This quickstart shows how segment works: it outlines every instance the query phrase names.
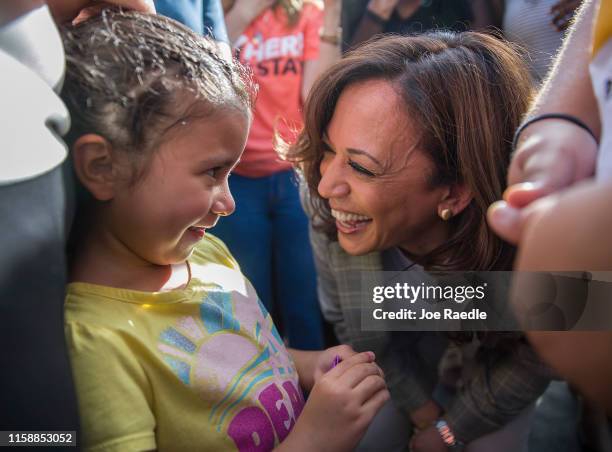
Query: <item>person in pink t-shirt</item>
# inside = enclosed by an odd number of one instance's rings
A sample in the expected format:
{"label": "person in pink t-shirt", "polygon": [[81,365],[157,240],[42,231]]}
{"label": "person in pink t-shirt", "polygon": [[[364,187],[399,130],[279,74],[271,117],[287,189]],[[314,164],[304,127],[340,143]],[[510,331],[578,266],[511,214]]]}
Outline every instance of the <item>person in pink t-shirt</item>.
{"label": "person in pink t-shirt", "polygon": [[230,182],[239,209],[232,217],[224,218],[214,232],[223,239],[240,263],[243,271],[252,282],[269,311],[278,313],[290,346],[302,349],[319,349],[323,347],[322,321],[316,294],[316,276],[308,236],[308,224],[300,204],[298,189],[291,164],[282,160],[275,150],[276,135],[285,142],[292,142],[302,126],[302,105],[317,76],[340,57],[340,0],[327,0],[323,3],[307,0],[230,0],[223,1],[230,40],[240,61],[250,68],[259,88],[252,126],[244,154]]}

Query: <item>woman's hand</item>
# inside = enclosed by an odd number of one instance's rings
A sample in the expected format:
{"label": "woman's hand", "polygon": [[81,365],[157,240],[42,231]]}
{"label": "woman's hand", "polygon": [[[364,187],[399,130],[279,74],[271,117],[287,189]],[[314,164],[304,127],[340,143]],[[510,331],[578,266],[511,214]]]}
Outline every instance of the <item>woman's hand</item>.
{"label": "woman's hand", "polygon": [[410,413],[410,417],[411,421],[416,428],[422,431],[432,425],[434,421],[438,419],[441,415],[441,410],[437,403],[432,400],[429,400],[423,405]]}
{"label": "woman's hand", "polygon": [[414,434],[410,443],[410,452],[447,452],[448,449],[434,425],[432,425]]}
{"label": "woman's hand", "polygon": [[379,410],[390,398],[381,370],[374,362],[374,355],[371,351],[352,355],[318,378],[310,394],[306,404],[292,432],[278,450],[350,451],[355,447],[365,432],[372,419]]}

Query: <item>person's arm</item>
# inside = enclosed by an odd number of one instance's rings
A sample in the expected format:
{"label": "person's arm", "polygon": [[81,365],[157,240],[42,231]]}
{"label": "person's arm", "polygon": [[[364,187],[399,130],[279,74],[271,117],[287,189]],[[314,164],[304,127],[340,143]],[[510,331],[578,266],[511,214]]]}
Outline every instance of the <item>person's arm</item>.
{"label": "person's arm", "polygon": [[[532,218],[526,228],[523,246],[518,252],[516,268],[520,271],[610,271],[612,267],[612,242],[609,232],[612,228],[612,212],[609,207],[612,202],[612,185],[586,182],[559,195],[555,204]],[[606,409],[608,415],[612,415],[612,391],[609,383],[612,379],[612,333],[608,331],[540,331],[528,333],[529,339],[543,359],[557,370],[559,374],[575,385],[594,402]],[[525,291],[519,286],[514,286],[515,297],[520,297]],[[571,230],[571,238],[567,237]]]}
{"label": "person's arm", "polygon": [[204,35],[209,36],[214,39],[221,54],[227,61],[232,61],[232,52],[224,17],[222,5],[220,0],[203,0],[202,22],[204,29]]}
{"label": "person's arm", "polygon": [[337,37],[340,29],[341,11],[342,5],[340,0],[325,0],[322,28],[318,26],[318,21],[314,21],[305,32],[305,47],[311,45],[313,40],[319,41],[318,57],[315,59],[305,59],[301,91],[302,101],[305,101],[312,86],[317,78],[328,68],[335,62],[339,60],[341,55],[341,43],[339,39],[337,43],[329,42],[325,40],[319,40],[319,33],[324,36],[331,37]]}
{"label": "person's arm", "polygon": [[572,114],[583,120],[598,137],[600,133],[600,123],[597,111],[597,104],[592,87],[588,70],[594,13],[598,0],[586,0],[576,14],[574,25],[568,34],[552,68],[528,112],[528,117],[538,114],[559,112]]}
{"label": "person's arm", "polygon": [[220,0],[203,0],[202,21],[204,28],[204,35],[210,35],[215,41],[220,42],[229,43],[229,40],[227,30],[224,19],[223,10]]}
{"label": "person's arm", "polygon": [[[377,363],[385,373],[385,379],[396,406],[410,416],[415,423],[422,424],[421,419],[429,418],[432,411],[431,394],[424,387],[418,373],[418,369],[407,368],[399,355],[391,347],[391,336],[389,332],[369,332],[361,330],[361,312],[359,286],[352,286],[348,280],[352,267],[355,271],[380,268],[380,262],[372,262],[373,256],[350,256],[350,268],[331,268],[336,260],[330,255],[338,250],[337,244],[333,244],[322,232],[315,231],[311,226],[310,235],[317,276],[318,296],[325,319],[332,324],[340,342],[349,345],[357,351],[372,350],[375,354]],[[312,213],[307,201],[307,197],[302,190],[304,209],[312,222]],[[355,291],[343,298],[340,293],[348,290]],[[353,304],[347,306],[348,300],[354,300]]]}
{"label": "person's arm", "polygon": [[[566,120],[558,119],[546,119],[535,122],[523,129],[510,165],[508,177],[508,187],[503,200],[493,205],[488,216],[490,226],[503,238],[513,243],[518,243],[525,223],[531,212],[524,208],[535,200],[567,187],[594,174],[598,142],[584,129]],[[555,63],[543,86],[528,112],[527,117],[552,113],[568,114],[582,120],[592,131],[597,139],[600,135],[601,126],[597,106],[588,70],[590,56],[591,28],[597,0],[586,0],[577,14],[574,25],[570,31]]]}
{"label": "person's arm", "polygon": [[232,7],[225,15],[225,19],[230,45],[233,45],[250,23],[262,13],[266,9],[273,6],[275,0],[237,0]]}
{"label": "person's arm", "polygon": [[357,47],[360,44],[368,40],[375,35],[383,32],[386,24],[389,20],[399,1],[400,0],[370,0],[367,5],[357,26],[354,33],[350,38],[350,43],[349,48]]}
{"label": "person's arm", "polygon": [[465,444],[501,428],[521,413],[541,395],[549,384],[552,374],[526,342],[519,342],[512,351],[489,367],[487,363],[479,364],[444,416],[445,419],[457,438]]}

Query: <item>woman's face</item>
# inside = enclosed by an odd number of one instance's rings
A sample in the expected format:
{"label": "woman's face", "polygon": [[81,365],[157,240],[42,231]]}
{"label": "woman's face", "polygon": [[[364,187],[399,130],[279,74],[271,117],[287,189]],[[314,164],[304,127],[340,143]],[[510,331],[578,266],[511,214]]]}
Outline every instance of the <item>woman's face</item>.
{"label": "woman's face", "polygon": [[418,148],[419,132],[401,105],[401,100],[389,82],[374,80],[348,86],[341,94],[323,140],[327,149],[320,165],[321,180],[318,187],[319,194],[329,202],[337,227],[339,244],[348,254],[359,255],[398,246],[412,254],[423,255],[439,245],[449,236],[448,224],[439,217],[438,212],[449,195],[449,188],[444,186],[432,188],[429,181],[434,169],[433,162]]}

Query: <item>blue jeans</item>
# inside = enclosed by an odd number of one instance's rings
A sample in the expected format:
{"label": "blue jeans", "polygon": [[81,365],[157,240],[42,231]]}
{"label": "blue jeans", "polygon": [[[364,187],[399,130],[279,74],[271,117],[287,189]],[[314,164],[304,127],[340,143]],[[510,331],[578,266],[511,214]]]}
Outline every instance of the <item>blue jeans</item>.
{"label": "blue jeans", "polygon": [[314,350],[322,349],[324,345],[322,319],[316,293],[316,275],[308,233],[308,221],[301,207],[298,188],[293,172],[289,170],[261,178],[249,178],[233,174],[230,179],[230,189],[236,201],[236,212],[230,216],[222,218],[212,232],[224,241],[237,260],[243,272],[253,284],[262,302],[271,313],[275,310],[281,315],[282,328],[290,346],[297,349]]}

